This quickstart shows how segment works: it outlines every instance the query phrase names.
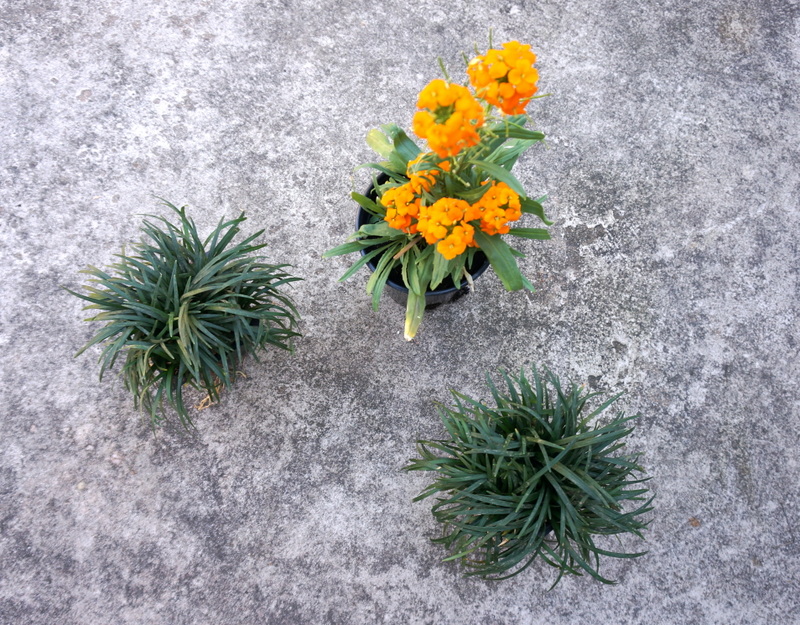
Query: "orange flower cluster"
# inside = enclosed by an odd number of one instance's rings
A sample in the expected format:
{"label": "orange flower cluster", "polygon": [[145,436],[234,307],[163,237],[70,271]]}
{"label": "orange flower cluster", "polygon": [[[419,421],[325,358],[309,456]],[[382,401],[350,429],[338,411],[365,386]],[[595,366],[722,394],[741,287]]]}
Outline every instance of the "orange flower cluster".
{"label": "orange flower cluster", "polygon": [[480,229],[489,235],[508,233],[510,229],[509,222],[518,220],[522,216],[521,203],[518,194],[502,182],[486,182],[482,183],[491,185],[481,198],[471,207],[473,211],[466,216],[469,221],[480,219]]}
{"label": "orange flower cluster", "polygon": [[413,234],[417,232],[416,224],[411,222],[418,218],[420,210],[420,197],[416,195],[409,183],[401,186],[391,188],[385,191],[381,199],[381,202],[387,211],[384,218],[389,224],[393,228]]}
{"label": "orange flower cluster", "polygon": [[409,179],[409,185],[416,194],[421,196],[423,192],[429,192],[436,183],[436,178],[442,171],[449,172],[451,168],[451,163],[447,160],[443,160],[437,163],[434,154],[427,152],[423,152],[416,158],[408,162],[406,174]]}
{"label": "orange flower cluster", "polygon": [[429,169],[431,153],[422,153],[415,159],[408,162],[406,174],[410,180],[406,184],[388,189],[381,198],[381,202],[386,209],[385,219],[391,227],[413,234],[418,233],[416,220],[419,216],[423,193],[429,192],[435,184],[440,171],[450,171],[450,165],[449,161],[443,161]]}
{"label": "orange flower cluster", "polygon": [[[422,190],[429,191],[439,170],[422,170],[414,174],[419,179],[401,186],[388,189],[380,199],[386,210],[385,219],[391,227],[413,234],[421,234],[427,243],[435,247],[448,261],[463,253],[467,247],[478,247],[473,238],[476,226],[489,235],[509,233],[508,222],[518,220],[522,215],[519,195],[502,182],[484,182],[490,185],[480,200],[471,204],[462,199],[443,197],[428,206],[423,203]],[[415,190],[414,185],[421,185]]]}
{"label": "orange flower cluster", "polygon": [[419,233],[423,235],[428,244],[437,244],[437,251],[449,261],[465,251],[467,246],[477,246],[474,242],[474,228],[466,219],[466,215],[471,206],[464,200],[444,197],[438,200],[422,212],[417,226]]}
{"label": "orange flower cluster", "polygon": [[481,140],[476,130],[484,124],[484,110],[466,87],[450,83],[437,79],[428,84],[420,93],[417,104],[418,111],[413,117],[413,130],[421,138],[427,139],[430,148],[442,159],[454,156],[463,149],[476,145]]}
{"label": "orange flower cluster", "polygon": [[470,62],[467,69],[470,81],[479,97],[498,107],[506,114],[523,114],[529,99],[537,92],[538,72],[533,66],[536,61],[536,57],[527,44],[512,41],[502,44],[502,49],[490,49],[485,55],[477,57]]}

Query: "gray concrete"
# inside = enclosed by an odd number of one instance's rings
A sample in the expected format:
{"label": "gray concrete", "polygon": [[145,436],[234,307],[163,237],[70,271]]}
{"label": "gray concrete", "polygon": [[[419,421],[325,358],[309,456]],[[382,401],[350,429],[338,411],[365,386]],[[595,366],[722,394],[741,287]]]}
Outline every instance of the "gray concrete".
{"label": "gray concrete", "polygon": [[[0,6],[0,171],[2,434],[0,441],[0,623],[114,623],[749,624],[800,623],[797,358],[800,38],[800,8],[796,1],[671,0],[655,3],[620,0],[397,2],[282,2],[5,0]],[[643,415],[631,445],[643,452],[658,496],[645,559],[609,563],[601,570],[621,581],[615,588],[573,577],[548,594],[554,572],[540,565],[503,584],[464,579],[455,564],[443,564],[429,505],[410,503],[428,479],[398,471],[414,453],[414,439],[443,434],[431,404],[453,387],[481,396],[483,370],[537,362],[602,389],[628,390],[624,408]],[[540,57],[541,89],[554,95],[531,107],[537,125],[549,135],[548,147],[528,152],[516,171],[529,190],[550,194],[547,209],[556,222],[551,243],[523,242],[525,272],[540,289],[535,295],[504,293],[495,275],[483,276],[473,297],[428,315],[417,341],[402,341],[402,310],[388,298],[374,315],[363,291],[366,273],[339,285],[347,259],[321,260],[321,252],[345,239],[355,219],[349,191],[364,187],[367,175],[352,168],[372,157],[363,135],[381,122],[410,123],[416,93],[437,74],[437,54],[459,75],[461,51],[485,43],[492,24],[498,41],[515,38],[532,43]],[[153,436],[115,376],[97,382],[96,350],[78,360],[71,357],[93,332],[78,301],[59,288],[79,286],[81,267],[109,263],[125,242],[138,238],[139,213],[161,212],[153,194],[189,205],[205,233],[219,218],[246,210],[251,231],[265,227],[269,258],[291,263],[305,280],[293,289],[304,319],[296,356],[268,352],[218,405],[198,414],[196,436],[168,428]]]}

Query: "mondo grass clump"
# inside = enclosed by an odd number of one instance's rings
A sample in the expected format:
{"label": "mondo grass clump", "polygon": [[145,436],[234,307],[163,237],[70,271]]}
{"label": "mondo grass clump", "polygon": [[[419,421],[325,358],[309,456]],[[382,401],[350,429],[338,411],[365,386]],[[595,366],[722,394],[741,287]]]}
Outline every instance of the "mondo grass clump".
{"label": "mondo grass clump", "polygon": [[76,355],[102,342],[100,378],[123,356],[122,376],[137,405],[149,415],[152,425],[160,425],[167,417],[166,405],[174,409],[185,428],[193,425],[184,397],[185,384],[206,393],[209,401],[218,401],[220,391],[233,383],[244,356],[253,355],[262,347],[270,346],[291,351],[299,316],[291,298],[282,292],[283,287],[301,278],[289,276],[283,264],[267,264],[263,256],[251,255],[266,245],[252,243],[263,233],[263,229],[233,246],[233,241],[246,218],[243,213],[237,218],[221,222],[204,241],[186,211],[167,202],[163,203],[178,215],[176,224],[163,217],[147,215],[155,221],[143,220],[143,242],[133,245],[133,253],[116,255],[119,260],[106,271],[91,266],[82,272],[92,276],[82,293],[68,291],[89,303],[84,309],[99,312],[87,320],[106,323]]}
{"label": "mondo grass clump", "polygon": [[541,376],[534,366],[531,383],[522,371],[517,378],[503,372],[504,389],[498,389],[487,374],[488,386],[496,406],[492,407],[452,390],[455,406],[439,405],[439,413],[450,439],[417,442],[419,458],[411,460],[406,470],[434,472],[436,480],[413,501],[437,497],[431,513],[443,526],[443,536],[433,540],[452,552],[445,560],[460,560],[467,568],[466,574],[501,580],[518,574],[540,559],[559,570],[553,586],[566,574],[587,574],[604,583],[615,583],[599,574],[601,556],[631,559],[645,554],[609,550],[596,544],[595,538],[630,533],[639,536],[648,523],[641,518],[653,508],[642,473],[637,454],[624,453],[625,439],[633,430],[631,423],[638,415],[626,416],[621,411],[606,419],[606,413],[620,396],[615,395],[590,411],[586,403],[597,395],[574,385],[565,390],[557,377],[548,370]]}

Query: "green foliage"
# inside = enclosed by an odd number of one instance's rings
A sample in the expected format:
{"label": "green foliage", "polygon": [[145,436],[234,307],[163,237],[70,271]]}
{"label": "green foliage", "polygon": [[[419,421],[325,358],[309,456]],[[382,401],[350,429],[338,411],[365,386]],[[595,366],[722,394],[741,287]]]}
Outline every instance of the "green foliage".
{"label": "green foliage", "polygon": [[142,230],[146,237],[129,256],[123,252],[107,272],[91,267],[83,271],[93,277],[84,288],[87,293],[69,292],[89,302],[84,310],[101,311],[86,321],[101,321],[107,323],[75,356],[96,344],[103,343],[100,376],[124,353],[123,378],[137,405],[148,413],[154,426],[164,421],[164,405],[173,406],[185,428],[193,425],[182,396],[185,383],[207,393],[212,401],[217,400],[221,389],[233,383],[238,365],[246,355],[268,345],[291,351],[299,316],[291,298],[279,292],[283,286],[299,279],[284,272],[285,265],[273,265],[262,262],[263,257],[249,255],[266,245],[251,243],[264,232],[260,231],[234,246],[230,246],[245,218],[243,213],[236,219],[220,223],[205,240],[201,240],[194,224],[185,211],[165,202],[179,217],[178,225],[155,215],[156,223],[144,220]]}
{"label": "green foliage", "polygon": [[542,377],[534,367],[532,385],[522,371],[516,379],[503,372],[505,389],[499,390],[487,374],[488,384],[496,406],[490,407],[453,390],[455,407],[439,406],[439,414],[450,436],[449,440],[417,441],[420,458],[411,460],[405,470],[433,471],[437,479],[414,500],[437,496],[431,512],[443,526],[443,537],[434,540],[453,553],[444,560],[461,560],[469,570],[467,574],[502,580],[520,573],[539,558],[560,570],[554,587],[565,573],[579,575],[586,572],[603,583],[615,583],[599,575],[600,556],[631,558],[645,554],[608,551],[596,545],[594,537],[631,533],[642,538],[641,531],[648,524],[639,518],[651,510],[652,498],[635,473],[644,471],[637,463],[638,454],[623,454],[624,438],[634,430],[630,423],[637,415],[626,417],[621,411],[605,424],[589,424],[602,415],[620,396],[611,397],[590,413],[585,406],[595,395],[573,385],[565,391],[556,376],[548,371]]}

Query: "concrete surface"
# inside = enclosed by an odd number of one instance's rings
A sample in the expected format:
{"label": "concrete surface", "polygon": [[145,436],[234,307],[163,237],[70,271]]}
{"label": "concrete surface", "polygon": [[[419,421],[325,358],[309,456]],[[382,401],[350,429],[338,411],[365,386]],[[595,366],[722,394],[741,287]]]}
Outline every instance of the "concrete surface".
{"label": "concrete surface", "polygon": [[[6,0],[0,4],[0,220],[1,244],[0,622],[31,624],[115,623],[746,624],[800,624],[798,413],[798,303],[800,8],[796,0],[745,2],[738,0],[599,0],[404,2]],[[631,445],[643,453],[658,496],[645,559],[608,563],[601,571],[621,581],[615,588],[573,577],[548,594],[554,573],[541,565],[506,583],[466,580],[429,540],[437,531],[426,503],[410,503],[428,478],[399,472],[419,439],[443,434],[432,406],[452,387],[483,397],[483,370],[535,363],[603,389],[628,391],[624,408],[643,415]],[[415,343],[402,341],[402,309],[387,298],[376,315],[363,291],[367,274],[337,284],[349,260],[320,258],[351,231],[355,211],[348,192],[364,187],[367,175],[352,168],[372,157],[363,136],[380,123],[410,124],[416,93],[437,74],[437,54],[459,76],[461,51],[485,45],[490,25],[498,42],[514,38],[531,43],[539,55],[542,91],[554,94],[531,108],[538,127],[549,135],[548,147],[528,152],[516,171],[529,190],[550,194],[547,210],[556,221],[550,243],[523,242],[525,274],[540,288],[536,295],[506,294],[494,274],[481,278],[474,296],[428,315]],[[267,352],[220,404],[198,414],[195,436],[168,428],[153,436],[115,376],[97,382],[97,350],[76,360],[71,357],[93,332],[77,300],[59,288],[82,284],[81,267],[109,263],[124,243],[138,238],[139,213],[162,212],[153,195],[188,204],[204,233],[222,216],[247,211],[251,231],[264,227],[270,259],[292,263],[305,280],[293,289],[304,319],[296,356]]]}

